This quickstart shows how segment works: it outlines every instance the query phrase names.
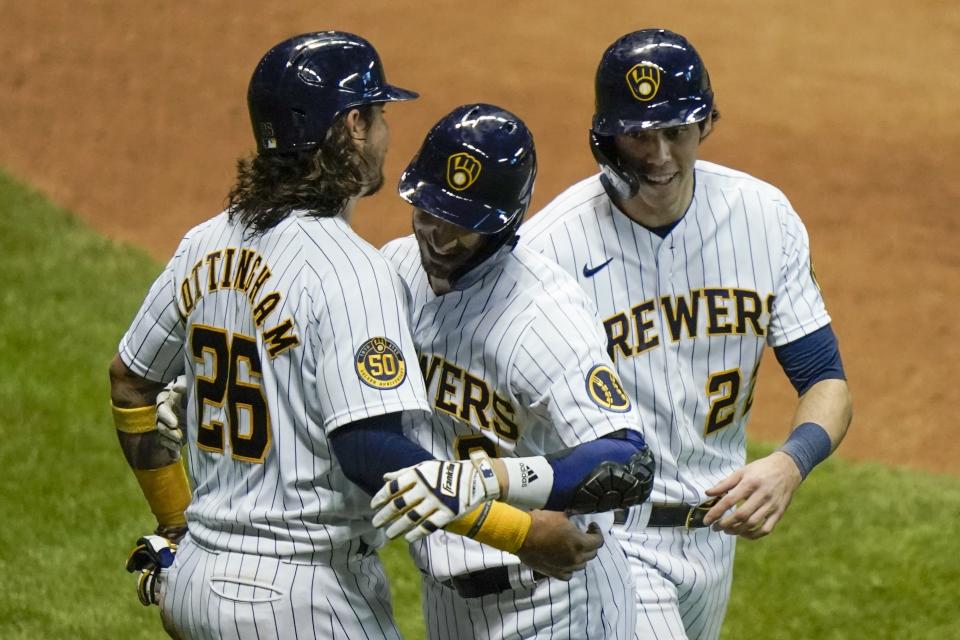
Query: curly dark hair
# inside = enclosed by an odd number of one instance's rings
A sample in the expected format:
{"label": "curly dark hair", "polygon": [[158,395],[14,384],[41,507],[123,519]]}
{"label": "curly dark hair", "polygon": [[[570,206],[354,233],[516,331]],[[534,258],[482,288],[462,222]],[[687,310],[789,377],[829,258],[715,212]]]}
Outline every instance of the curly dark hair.
{"label": "curly dark hair", "polygon": [[[378,184],[381,179],[380,168],[368,157],[356,149],[342,116],[332,126],[325,140],[317,147],[301,151],[278,154],[259,154],[237,160],[237,179],[227,197],[230,220],[238,220],[255,234],[260,234],[276,225],[295,209],[310,210],[316,217],[331,217],[340,213],[349,199]],[[372,117],[371,106],[359,107],[361,117],[369,123]]]}

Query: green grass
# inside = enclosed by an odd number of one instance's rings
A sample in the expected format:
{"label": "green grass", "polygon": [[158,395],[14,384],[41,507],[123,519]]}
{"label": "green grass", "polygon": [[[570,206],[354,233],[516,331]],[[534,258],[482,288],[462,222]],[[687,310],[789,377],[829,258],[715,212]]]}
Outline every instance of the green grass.
{"label": "green grass", "polygon": [[[4,480],[0,500],[0,638],[12,640],[45,638],[162,638],[157,609],[140,607],[134,593],[134,579],[121,568],[134,539],[154,525],[116,443],[109,411],[107,367],[123,332],[160,266],[140,251],[118,245],[95,234],[64,212],[0,174],[0,279],[7,284],[0,294],[0,430],[4,443],[0,451]],[[761,541],[739,543],[733,593],[723,638],[735,638],[960,638],[960,562],[956,540],[960,515],[960,479],[831,460],[818,468],[800,493],[775,534]],[[424,636],[418,598],[419,580],[402,545],[394,542],[382,554],[392,578],[397,619],[408,639]]]}
{"label": "green grass", "polygon": [[[807,639],[960,639],[960,555],[957,550],[957,535],[960,531],[960,479],[832,459],[818,466],[798,492],[785,517],[772,535],[757,541],[738,541],[733,591],[722,638]],[[749,448],[752,458],[765,453],[768,449],[757,446]]]}

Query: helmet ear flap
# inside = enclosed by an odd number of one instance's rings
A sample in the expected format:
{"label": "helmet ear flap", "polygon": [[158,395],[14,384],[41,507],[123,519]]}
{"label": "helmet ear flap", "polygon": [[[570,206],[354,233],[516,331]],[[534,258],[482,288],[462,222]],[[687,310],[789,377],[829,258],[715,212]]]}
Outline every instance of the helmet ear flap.
{"label": "helmet ear flap", "polygon": [[622,165],[617,154],[613,137],[600,135],[591,129],[590,134],[590,148],[603,174],[601,180],[605,189],[614,192],[623,200],[628,200],[634,197],[639,189],[639,178],[634,171]]}

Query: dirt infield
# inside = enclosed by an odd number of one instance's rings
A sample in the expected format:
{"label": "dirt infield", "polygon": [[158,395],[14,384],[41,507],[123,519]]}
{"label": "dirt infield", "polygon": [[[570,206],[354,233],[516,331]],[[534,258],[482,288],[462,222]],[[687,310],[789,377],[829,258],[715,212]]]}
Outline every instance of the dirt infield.
{"label": "dirt infield", "polygon": [[[387,164],[388,181],[394,182],[430,124],[454,105],[472,100],[499,103],[522,116],[535,132],[541,165],[533,211],[571,182],[596,170],[585,141],[592,106],[592,75],[603,48],[624,32],[646,26],[666,26],[689,36],[709,65],[723,117],[701,156],[754,174],[782,188],[808,225],[817,272],[841,342],[856,405],[854,425],[840,452],[846,456],[953,473],[960,471],[960,442],[951,412],[960,405],[960,390],[950,375],[960,366],[960,340],[952,315],[960,310],[960,179],[960,75],[954,70],[960,36],[960,8],[948,1],[917,0],[907,12],[888,0],[838,0],[788,4],[756,0],[670,3],[497,1],[470,5],[435,0],[410,3],[369,0],[365,2],[85,2],[0,0],[4,21],[0,49],[6,72],[0,75],[0,165],[114,237],[147,246],[158,259],[165,259],[185,229],[219,210],[232,179],[235,158],[253,149],[244,99],[249,74],[261,54],[277,40],[297,32],[334,28],[358,32],[378,46],[392,82],[422,92],[422,100],[389,108],[393,142]],[[785,435],[794,394],[768,354],[749,431],[752,437],[777,441]],[[409,210],[388,190],[361,204],[355,226],[374,245],[409,231]]]}

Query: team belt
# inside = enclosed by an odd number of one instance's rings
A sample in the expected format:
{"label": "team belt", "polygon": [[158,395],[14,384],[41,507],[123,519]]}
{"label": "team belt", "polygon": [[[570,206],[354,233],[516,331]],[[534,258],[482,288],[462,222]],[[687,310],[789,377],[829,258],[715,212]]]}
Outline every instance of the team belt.
{"label": "team belt", "polygon": [[[518,588],[510,582],[508,566],[500,566],[455,576],[441,583],[445,586],[452,588],[463,598],[476,598]],[[544,575],[534,572],[534,578],[538,580],[543,579]]]}
{"label": "team belt", "polygon": [[[652,505],[650,518],[646,526],[651,527],[683,527],[689,529],[701,528],[706,527],[703,520],[707,512],[718,502],[720,498],[713,498],[697,505],[690,505],[684,504],[678,505],[656,504]],[[617,509],[614,513],[614,524],[625,524],[628,518],[629,509]]]}

